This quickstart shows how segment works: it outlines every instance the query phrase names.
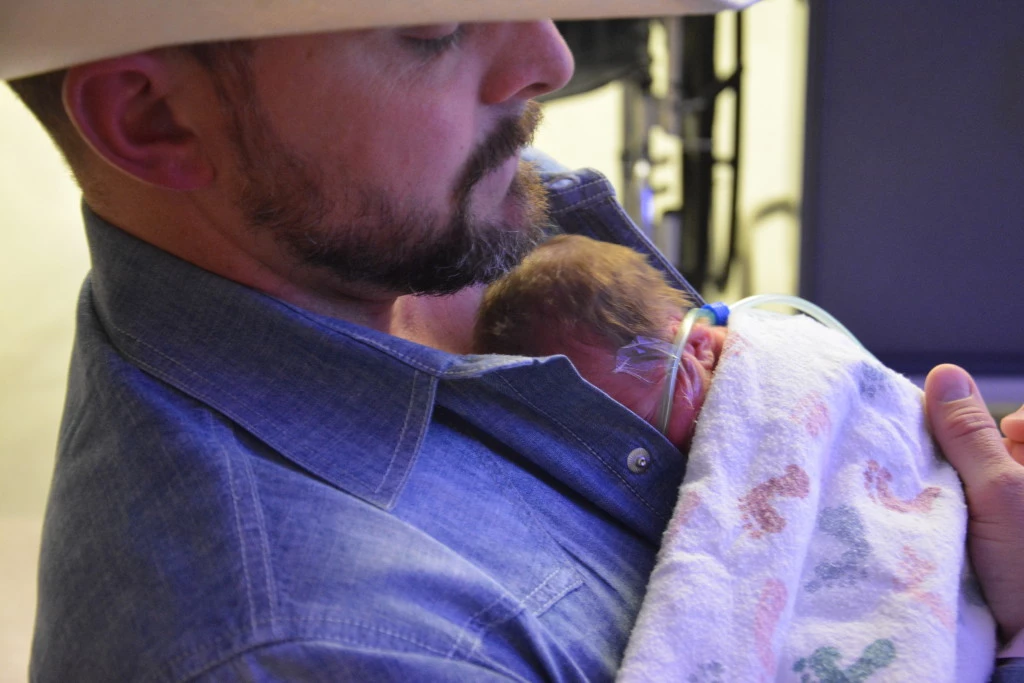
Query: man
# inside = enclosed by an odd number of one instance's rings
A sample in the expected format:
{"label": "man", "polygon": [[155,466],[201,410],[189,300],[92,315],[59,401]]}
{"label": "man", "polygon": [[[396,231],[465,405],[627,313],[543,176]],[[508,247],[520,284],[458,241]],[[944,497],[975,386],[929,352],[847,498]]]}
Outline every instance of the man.
{"label": "man", "polygon": [[[341,11],[310,2],[311,23],[294,25],[295,7],[267,25],[251,24],[268,3],[245,7],[222,3],[202,21],[175,13],[204,12],[138,4],[99,14],[115,39],[80,39],[98,24],[77,2],[64,14],[22,3],[5,24],[19,40],[0,77],[52,74],[15,84],[61,144],[82,187],[94,268],[83,289],[64,424],[44,535],[32,677],[37,680],[369,680],[606,679],[614,676],[685,465],[657,431],[580,379],[568,361],[463,356],[479,285],[509,266],[537,240],[538,182],[516,157],[536,121],[529,100],[566,82],[572,60],[550,22],[394,25],[398,4]],[[1009,456],[968,377],[946,367],[930,377],[928,393],[936,434],[967,482],[975,522],[972,549],[1005,637],[1024,627],[1020,580],[1023,467]],[[550,212],[564,230],[582,224],[623,239],[640,239],[611,224],[596,208],[609,205],[601,184],[569,180]],[[200,38],[280,35],[297,36],[131,52]],[[473,2],[473,19],[506,18],[504,8]],[[376,25],[389,27],[312,35],[313,30]],[[664,12],[671,3],[651,1],[633,12]]]}

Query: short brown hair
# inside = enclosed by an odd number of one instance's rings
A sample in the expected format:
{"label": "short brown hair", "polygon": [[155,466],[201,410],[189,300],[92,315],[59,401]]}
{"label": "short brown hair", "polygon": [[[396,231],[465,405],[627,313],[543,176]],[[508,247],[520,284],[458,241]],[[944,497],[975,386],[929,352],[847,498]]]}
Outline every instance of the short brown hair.
{"label": "short brown hair", "polygon": [[611,350],[624,346],[639,336],[665,339],[667,321],[673,315],[693,306],[693,302],[683,293],[671,287],[662,273],[650,265],[643,255],[629,248],[576,235],[560,235],[542,244],[524,259],[521,265],[491,285],[484,294],[474,333],[474,343],[478,352],[523,355],[543,355],[561,351],[557,346],[560,335],[583,335],[588,343],[598,343]]}

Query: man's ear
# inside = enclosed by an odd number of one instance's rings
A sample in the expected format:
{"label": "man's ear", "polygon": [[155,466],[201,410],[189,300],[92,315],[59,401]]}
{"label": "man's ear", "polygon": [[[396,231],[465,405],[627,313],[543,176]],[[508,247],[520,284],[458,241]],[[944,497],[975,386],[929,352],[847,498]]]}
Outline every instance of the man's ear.
{"label": "man's ear", "polygon": [[172,89],[175,84],[175,64],[152,53],[140,53],[77,66],[70,69],[64,83],[63,98],[68,115],[82,136],[99,156],[120,171],[149,184],[172,190],[194,190],[208,185],[214,178],[214,168],[205,156],[198,135],[183,122],[188,118],[175,108],[181,100],[172,99]]}

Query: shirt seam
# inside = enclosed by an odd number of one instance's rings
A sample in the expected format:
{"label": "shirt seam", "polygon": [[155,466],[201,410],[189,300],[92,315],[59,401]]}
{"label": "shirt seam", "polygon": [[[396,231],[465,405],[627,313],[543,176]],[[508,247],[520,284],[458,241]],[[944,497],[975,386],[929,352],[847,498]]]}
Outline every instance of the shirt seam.
{"label": "shirt seam", "polygon": [[579,444],[588,452],[609,472],[625,486],[643,506],[656,515],[661,516],[658,512],[630,483],[620,472],[606,462],[585,440],[580,437],[569,427],[557,418],[538,406],[515,388],[505,377],[499,375],[500,380],[525,403],[529,405],[539,413],[543,415],[566,431]]}
{"label": "shirt seam", "polygon": [[[395,358],[414,369],[438,379],[456,378],[466,376],[472,376],[504,367],[516,361],[483,361],[482,367],[460,368],[459,369],[432,367],[416,361],[408,356],[354,333],[337,331],[314,318],[303,315],[311,323],[317,325],[320,330],[329,333],[343,336],[357,342],[371,346],[374,350],[391,358]],[[120,327],[112,321],[107,321],[111,329],[170,363],[184,372],[190,377],[204,384],[211,384],[202,374],[136,335]],[[165,381],[173,382],[173,375],[157,367],[118,345],[119,349],[139,365]],[[225,394],[239,405],[243,405],[269,424],[274,422],[258,408],[253,406],[231,391],[225,390]],[[209,404],[209,393],[197,392],[204,401]],[[275,428],[276,435],[283,436],[283,432]],[[249,427],[244,420],[238,419],[239,423]],[[293,309],[301,314],[301,309]]]}
{"label": "shirt seam", "polygon": [[[270,561],[270,548],[267,536],[262,504],[259,495],[258,484],[253,472],[248,454],[240,458],[242,474],[249,489],[249,496],[257,528],[258,544],[263,567],[263,582],[266,595],[266,606],[269,618],[255,619],[254,631],[260,625],[269,624],[273,634],[277,636],[276,619],[276,587]],[[241,529],[242,519],[235,498],[234,468],[231,463],[230,454],[224,453],[230,479],[240,542],[243,544],[242,551],[243,559],[248,556],[246,538]],[[252,588],[247,587],[252,604]],[[209,413],[206,418],[213,423]],[[247,567],[249,561],[242,559]],[[252,581],[251,576],[247,576],[247,580]],[[256,618],[258,613],[253,613]]]}
{"label": "shirt seam", "polygon": [[579,199],[580,200],[564,210],[561,208],[552,213],[559,215],[571,209],[573,211],[587,208],[595,204],[606,202],[614,204],[614,199],[612,195],[603,193]]}
{"label": "shirt seam", "polygon": [[[438,379],[456,379],[475,376],[498,369],[508,369],[530,365],[530,362],[493,360],[494,361],[485,361],[478,367],[450,369],[443,371]],[[504,354],[487,354],[489,355],[502,356],[508,358],[521,358],[536,362],[536,358],[527,356],[508,356]]]}
{"label": "shirt seam", "polygon": [[[280,442],[287,440],[287,432],[277,425],[277,421],[254,405],[222,386],[225,395],[234,403],[228,406],[222,406],[205,387],[212,386],[211,382],[194,370],[145,341],[109,321],[110,327],[125,337],[175,366],[188,375],[194,381],[182,387],[174,373],[165,370],[116,343],[116,348],[142,370],[223,414],[260,440],[266,442],[268,436],[278,442],[268,444],[280,453],[289,453],[289,448]],[[336,483],[336,478],[315,465],[310,459],[304,457],[296,461],[304,468],[349,492],[351,487]],[[349,472],[352,479],[374,495],[379,493],[384,482],[370,482]],[[259,427],[243,413],[250,412],[259,422]],[[431,371],[423,371],[428,375],[435,376]],[[242,410],[234,409],[238,405]]]}
{"label": "shirt seam", "polygon": [[[555,594],[536,609],[535,614],[539,615],[546,611],[555,603],[583,584],[582,580],[577,573],[576,579],[563,590]],[[567,569],[571,572],[576,573],[570,564],[565,567],[560,567],[554,570],[546,577],[529,593],[522,599],[522,609],[525,609],[525,605],[528,600],[547,586],[547,584],[559,574]]]}
{"label": "shirt seam", "polygon": [[[198,680],[205,674],[247,654],[280,645],[322,642],[379,653],[402,652],[392,648],[371,646],[355,638],[333,634],[299,636],[288,638],[272,638],[242,645],[233,649],[216,660],[208,663],[192,673],[185,673],[172,679],[181,683],[190,683]],[[472,659],[452,659],[443,651],[404,634],[361,621],[315,617],[291,619],[298,623],[315,621],[354,627],[357,629],[383,635],[411,645],[442,660],[461,661],[489,670],[512,679],[517,678],[489,659],[478,654]],[[202,655],[202,651],[196,650],[168,660],[169,665],[195,656]]]}
{"label": "shirt seam", "polygon": [[579,185],[566,189],[564,194],[558,196],[565,196],[571,193],[582,193],[596,185],[604,186],[604,190],[601,194],[590,197],[583,197],[576,201],[560,205],[559,207],[550,211],[550,215],[560,215],[581,207],[591,202],[604,198],[609,198],[614,196],[611,186],[605,178],[601,177],[595,177]]}
{"label": "shirt seam", "polygon": [[[248,614],[249,628],[255,633],[258,627],[257,613],[252,588],[252,582],[249,570],[249,560],[242,525],[242,516],[239,507],[239,496],[236,485],[235,476],[235,469],[231,462],[231,457],[221,448],[216,449],[221,453],[228,471],[228,484],[230,488],[231,503],[234,516],[235,531],[240,545],[240,561],[245,584],[245,591],[248,608]],[[212,422],[208,413],[204,413],[204,417]]]}
{"label": "shirt seam", "polygon": [[[403,449],[407,436],[411,431],[411,419],[419,406],[415,399],[418,392],[418,385],[425,373],[414,371],[412,379],[408,404],[400,432],[387,467],[374,493],[378,495],[389,481],[396,462],[400,453]],[[417,426],[414,444],[409,447],[414,457],[419,451],[426,433],[432,410],[426,409],[421,411],[422,417]],[[437,378],[430,376],[427,392],[429,396],[422,401],[422,405],[433,406]],[[404,474],[406,479],[411,469],[411,462]]]}
{"label": "shirt seam", "polygon": [[482,635],[498,624],[511,620],[525,609],[518,603],[515,610],[509,610],[503,618],[495,619],[488,623],[482,617],[493,608],[506,601],[506,595],[500,594],[493,601],[473,614],[464,627],[460,629],[458,637],[454,639],[451,647],[445,655],[445,659],[455,659],[458,652],[463,649],[463,643],[469,641],[468,645],[464,650],[463,656],[458,659],[467,659],[477,652],[482,641]]}
{"label": "shirt seam", "polygon": [[[326,617],[299,616],[289,619],[290,622],[300,624],[314,622],[356,627],[361,630],[385,635],[410,644],[427,652],[441,656],[444,652],[418,640],[413,637],[361,621]],[[300,642],[310,640],[319,640],[343,642],[363,647],[370,647],[357,639],[340,637],[335,634],[329,635],[324,634],[317,637],[307,636],[300,636],[280,638],[254,639],[255,641],[232,648],[228,648],[229,652],[223,656],[219,663],[206,667],[204,671],[247,651],[279,642]],[[170,666],[194,657],[201,657],[210,652],[216,652],[219,648],[215,646],[203,648],[191,648],[166,659]],[[267,622],[259,622],[265,625],[270,625],[274,631],[275,627]],[[202,671],[194,675],[201,675]],[[190,680],[188,676],[183,680]]]}
{"label": "shirt seam", "polygon": [[643,231],[638,229],[634,226],[622,207],[615,199],[613,194],[606,193],[582,199],[578,202],[564,209],[559,209],[558,212],[566,212],[570,209],[575,210],[589,208],[593,205],[604,203],[613,210],[623,223],[630,227],[626,231],[613,229],[608,232],[615,233],[616,243],[631,247],[627,242],[633,240],[639,241],[643,245],[646,256],[655,258],[663,267],[666,273],[670,273],[678,286],[692,296],[696,305],[702,305],[705,301],[700,294],[677,270],[664,256]]}
{"label": "shirt seam", "polygon": [[400,351],[353,330],[342,331],[335,328],[305,311],[287,302],[274,299],[288,308],[313,325],[319,330],[334,335],[340,335],[352,340],[370,347],[377,351],[402,362],[411,367],[433,376],[439,376],[447,370],[441,367],[430,366]]}
{"label": "shirt seam", "polygon": [[[653,257],[661,263],[666,273],[671,273],[673,278],[679,286],[694,298],[694,304],[698,306],[704,304],[704,299],[696,289],[679,273],[677,269],[663,254],[643,231],[633,226],[623,207],[611,197],[607,197],[608,203],[619,218],[632,228],[628,232],[629,238],[638,239],[644,246],[648,257]],[[624,243],[628,238],[624,235],[619,235],[619,243]]]}
{"label": "shirt seam", "polygon": [[[567,571],[576,577],[565,588],[555,594],[539,608],[530,613],[535,616],[541,614],[556,602],[583,584],[582,580],[570,564],[557,567],[546,576],[526,595],[513,601],[504,593],[499,595],[490,603],[479,610],[468,620],[446,655],[447,659],[455,659],[457,654],[461,651],[460,659],[468,660],[478,652],[484,637],[496,627],[514,620],[527,610],[527,603],[531,597],[545,588],[560,573]],[[485,618],[487,613],[505,601],[514,605],[514,609],[506,609],[504,613],[489,620]],[[538,523],[542,532],[546,534],[542,524]]]}
{"label": "shirt seam", "polygon": [[[183,363],[142,339],[119,327],[113,321],[108,321],[109,326],[123,336],[157,355],[173,365],[179,368],[194,380],[205,386],[213,384],[200,374]],[[118,350],[140,367],[155,376],[176,386],[173,374],[158,367],[119,345],[117,345]],[[271,431],[278,436],[284,435],[280,428],[276,427],[274,422],[257,407],[253,406],[230,390],[223,389],[224,393],[237,404],[244,406],[269,426]],[[197,398],[207,405],[214,405],[210,395],[202,389],[192,387],[188,393],[195,392]],[[256,433],[246,421],[238,416],[231,417],[244,426],[252,433]]]}

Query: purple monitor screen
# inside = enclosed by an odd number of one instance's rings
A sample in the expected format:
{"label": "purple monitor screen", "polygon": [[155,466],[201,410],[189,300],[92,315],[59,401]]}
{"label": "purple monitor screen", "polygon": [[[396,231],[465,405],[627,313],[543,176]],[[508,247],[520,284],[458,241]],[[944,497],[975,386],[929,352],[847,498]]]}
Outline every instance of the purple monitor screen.
{"label": "purple monitor screen", "polygon": [[921,373],[939,362],[956,362],[979,374],[1024,375],[1024,2],[986,2],[963,5],[920,0],[837,2],[812,0],[807,112],[807,133],[800,294],[829,310],[884,362],[905,373]]}

